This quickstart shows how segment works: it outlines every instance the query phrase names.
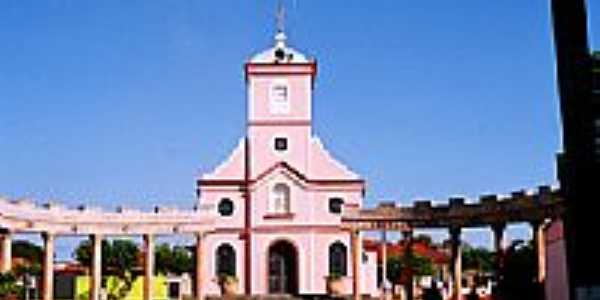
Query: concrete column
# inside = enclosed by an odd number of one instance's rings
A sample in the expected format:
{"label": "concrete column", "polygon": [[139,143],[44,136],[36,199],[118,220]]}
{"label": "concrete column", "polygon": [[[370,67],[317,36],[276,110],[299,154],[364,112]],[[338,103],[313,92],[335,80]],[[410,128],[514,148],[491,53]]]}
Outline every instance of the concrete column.
{"label": "concrete column", "polygon": [[494,237],[494,249],[496,254],[495,259],[494,266],[496,273],[496,280],[498,283],[501,279],[499,273],[503,266],[503,262],[505,249],[504,242],[504,233],[506,228],[506,224],[502,223],[492,225],[492,229]]}
{"label": "concrete column", "polygon": [[533,238],[533,242],[534,248],[536,255],[537,277],[538,283],[542,283],[545,281],[546,273],[546,254],[544,226],[543,222],[532,222]]}
{"label": "concrete column", "polygon": [[153,300],[153,294],[152,296],[153,288],[153,282],[155,262],[154,261],[154,239],[153,235],[149,234],[145,234],[143,237],[144,245],[144,279],[143,300]]}
{"label": "concrete column", "polygon": [[382,259],[381,257],[382,265],[382,275],[381,289],[385,294],[387,287],[388,289],[387,282],[387,230],[385,229],[383,230],[382,231]]}
{"label": "concrete column", "polygon": [[361,247],[359,231],[353,229],[351,232],[352,261],[353,279],[353,300],[361,300],[361,267],[360,269],[361,261]]}
{"label": "concrete column", "polygon": [[461,289],[462,291],[462,257],[461,232],[461,228],[457,227],[450,228],[451,244],[452,259],[453,267],[453,295],[452,299],[457,300],[461,300],[462,298]]}
{"label": "concrete column", "polygon": [[506,225],[502,223],[503,224],[496,224],[492,225],[492,228],[494,236],[494,248],[496,252],[503,252],[505,247],[504,246],[504,234],[506,227]]}
{"label": "concrete column", "polygon": [[52,300],[54,297],[53,293],[54,273],[54,234],[46,232],[42,234],[43,241],[44,245],[44,250],[42,270],[42,300]]}
{"label": "concrete column", "polygon": [[[405,260],[412,263],[413,253],[413,230],[406,230],[402,232],[405,244],[405,253],[404,251]],[[412,265],[409,264],[407,269],[409,281],[405,285],[404,290],[405,288],[406,298],[408,300],[413,300],[414,296],[414,292],[413,285],[414,281]]]}
{"label": "concrete column", "polygon": [[90,268],[91,269],[90,284],[90,300],[100,300],[100,296],[102,276],[102,236],[98,234],[90,235],[90,237],[92,244],[92,260]]}
{"label": "concrete column", "polygon": [[0,273],[10,272],[12,268],[12,237],[10,232],[0,233],[0,252],[1,258]]}
{"label": "concrete column", "polygon": [[203,234],[201,233],[197,233],[196,238],[196,244],[195,251],[196,257],[195,276],[196,286],[195,284],[196,300],[204,300],[204,290],[202,285],[203,279],[204,281],[203,274],[203,260],[204,260],[202,248],[202,244]]}

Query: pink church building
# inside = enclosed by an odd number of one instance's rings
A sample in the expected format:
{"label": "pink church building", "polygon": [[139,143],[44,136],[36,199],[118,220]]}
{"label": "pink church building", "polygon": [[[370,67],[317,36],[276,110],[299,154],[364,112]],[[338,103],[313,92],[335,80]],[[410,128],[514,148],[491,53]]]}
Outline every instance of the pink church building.
{"label": "pink church building", "polygon": [[[233,275],[239,280],[239,294],[258,295],[280,294],[303,295],[326,295],[326,280],[331,273],[341,276],[348,295],[352,292],[352,278],[350,233],[341,228],[341,216],[345,207],[361,207],[365,193],[365,180],[334,158],[312,130],[313,91],[317,73],[316,61],[288,46],[284,32],[280,30],[275,37],[275,45],[251,58],[245,65],[247,96],[247,132],[228,158],[210,173],[202,175],[196,182],[200,206],[215,208],[217,216],[215,230],[207,235],[202,250],[206,259],[203,263],[203,284],[208,295],[220,294],[216,279],[219,274]],[[377,291],[376,253],[364,253],[360,269],[362,273],[361,293],[374,295]]]}

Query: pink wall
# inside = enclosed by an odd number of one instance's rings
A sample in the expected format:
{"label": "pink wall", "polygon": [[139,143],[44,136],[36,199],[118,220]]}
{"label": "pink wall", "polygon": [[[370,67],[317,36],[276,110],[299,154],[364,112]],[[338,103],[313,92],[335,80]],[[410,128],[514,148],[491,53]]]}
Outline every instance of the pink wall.
{"label": "pink wall", "polygon": [[214,209],[217,210],[217,206],[221,199],[226,198],[230,199],[234,204],[234,208],[232,216],[220,216],[215,219],[215,227],[222,229],[230,229],[234,228],[239,229],[244,226],[244,220],[245,202],[242,196],[243,196],[238,187],[224,186],[226,187],[216,187],[206,188],[202,190],[202,204],[214,205]]}
{"label": "pink wall", "polygon": [[545,284],[546,296],[546,300],[569,300],[568,289],[568,282],[566,261],[564,233],[563,228],[563,222],[559,220],[551,223],[549,227],[546,230],[546,280]]}
{"label": "pink wall", "polygon": [[[269,75],[267,76],[256,77],[250,76],[248,82],[248,86],[250,90],[248,112],[249,116],[248,121],[251,122],[265,120],[271,121],[312,120],[312,80],[310,75]],[[291,102],[289,114],[271,114],[269,107],[269,92],[271,85],[275,82],[287,82],[290,89],[290,98]]]}
{"label": "pink wall", "polygon": [[[216,231],[207,238],[205,244],[207,262],[204,267],[208,286],[208,294],[218,294],[218,287],[215,282],[215,251],[220,244],[228,243],[235,248],[237,256],[237,274],[242,289],[244,278],[244,241],[239,238],[245,224],[245,202],[241,188],[248,184],[252,206],[250,211],[252,236],[251,283],[253,294],[268,294],[268,249],[275,242],[285,240],[293,244],[298,254],[299,290],[301,294],[326,294],[326,277],[329,273],[329,246],[337,240],[346,245],[348,257],[348,273],[345,281],[347,293],[352,291],[352,273],[349,234],[341,229],[341,214],[329,212],[329,200],[334,197],[344,199],[344,203],[361,207],[365,188],[364,181],[344,165],[334,159],[312,132],[312,85],[316,72],[314,63],[306,61],[301,63],[289,64],[256,63],[247,65],[248,111],[247,137],[250,148],[248,163],[251,171],[249,182],[245,183],[246,150],[244,139],[226,160],[212,172],[201,177],[198,184],[201,205],[213,206],[215,211],[223,198],[232,199],[235,207],[233,215],[228,217],[218,217]],[[274,185],[284,183],[291,188],[289,214],[274,214],[272,202]],[[372,252],[362,270],[364,278],[362,292],[376,294],[376,258]],[[283,112],[271,109],[272,86],[283,84],[288,87],[289,110]],[[275,151],[273,142],[275,137],[284,137],[288,139],[288,151]]]}
{"label": "pink wall", "polygon": [[[248,131],[251,144],[251,162],[252,178],[255,178],[280,161],[284,161],[302,173],[306,174],[308,169],[310,138],[310,126],[251,126]],[[273,142],[275,137],[284,137],[288,139],[288,150],[284,152],[278,152],[274,150]]]}
{"label": "pink wall", "polygon": [[231,245],[236,251],[236,275],[239,281],[239,287],[238,292],[243,294],[244,270],[244,252],[243,241],[239,239],[239,233],[222,233],[216,234],[207,235],[202,246],[204,257],[202,285],[205,287],[205,293],[208,295],[220,295],[220,289],[217,280],[215,255],[217,248],[221,245],[226,243]]}

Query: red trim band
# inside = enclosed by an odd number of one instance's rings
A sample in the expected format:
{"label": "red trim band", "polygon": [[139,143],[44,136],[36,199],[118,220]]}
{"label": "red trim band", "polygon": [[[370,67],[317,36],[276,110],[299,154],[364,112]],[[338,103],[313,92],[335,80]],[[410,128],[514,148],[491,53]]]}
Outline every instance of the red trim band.
{"label": "red trim band", "polygon": [[262,218],[267,219],[293,219],[295,215],[292,213],[270,213],[272,214],[267,214]]}
{"label": "red trim band", "polygon": [[252,120],[254,121],[250,121],[246,124],[249,126],[310,126],[312,121],[308,120]]}

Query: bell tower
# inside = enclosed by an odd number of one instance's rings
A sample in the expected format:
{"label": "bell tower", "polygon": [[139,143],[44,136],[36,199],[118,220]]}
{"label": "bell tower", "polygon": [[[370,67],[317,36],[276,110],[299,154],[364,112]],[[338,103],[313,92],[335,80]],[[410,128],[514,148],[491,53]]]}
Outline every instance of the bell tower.
{"label": "bell tower", "polygon": [[285,162],[302,172],[307,172],[308,154],[312,132],[312,94],[314,82],[316,75],[316,62],[287,45],[287,37],[283,28],[282,13],[280,9],[277,33],[274,39],[274,46],[252,57],[245,65],[245,70],[247,89],[247,136],[250,149],[250,177],[254,178],[270,167],[279,162]]}

